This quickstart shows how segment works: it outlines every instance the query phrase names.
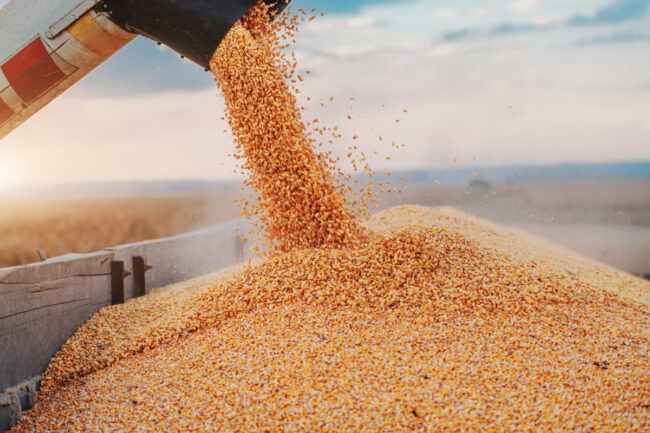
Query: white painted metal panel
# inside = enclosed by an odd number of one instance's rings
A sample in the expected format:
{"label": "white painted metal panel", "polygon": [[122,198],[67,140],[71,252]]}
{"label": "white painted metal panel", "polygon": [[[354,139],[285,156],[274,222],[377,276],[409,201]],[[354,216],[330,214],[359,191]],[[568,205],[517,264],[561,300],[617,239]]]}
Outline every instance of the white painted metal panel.
{"label": "white painted metal panel", "polygon": [[[39,34],[45,35],[48,29],[85,1],[81,0],[13,0],[0,10],[0,62],[4,61],[25,46]],[[93,0],[96,5],[101,0]]]}

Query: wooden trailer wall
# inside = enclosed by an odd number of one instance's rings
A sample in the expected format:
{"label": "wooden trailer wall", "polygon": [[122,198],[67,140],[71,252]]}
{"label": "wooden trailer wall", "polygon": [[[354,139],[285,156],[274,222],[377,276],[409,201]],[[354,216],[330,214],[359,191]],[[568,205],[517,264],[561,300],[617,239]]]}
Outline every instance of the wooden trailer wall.
{"label": "wooden trailer wall", "polygon": [[210,273],[238,263],[245,259],[243,244],[239,237],[250,227],[245,223],[237,221],[212,228],[174,237],[116,247],[92,254],[64,256],[31,265],[0,269],[0,432],[4,432],[19,419],[22,412],[34,405],[40,377],[52,357],[69,337],[100,308],[143,295],[149,290]]}

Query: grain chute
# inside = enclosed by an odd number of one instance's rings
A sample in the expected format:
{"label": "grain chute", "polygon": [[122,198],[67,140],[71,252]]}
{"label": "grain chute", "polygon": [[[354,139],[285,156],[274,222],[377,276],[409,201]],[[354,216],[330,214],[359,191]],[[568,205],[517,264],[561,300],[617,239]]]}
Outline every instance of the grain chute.
{"label": "grain chute", "polygon": [[[258,0],[13,0],[0,11],[0,139],[5,136],[92,70],[131,41],[136,35],[142,35],[166,45],[201,66],[207,69],[210,57],[228,31]],[[282,10],[290,0],[266,0],[275,12]]]}

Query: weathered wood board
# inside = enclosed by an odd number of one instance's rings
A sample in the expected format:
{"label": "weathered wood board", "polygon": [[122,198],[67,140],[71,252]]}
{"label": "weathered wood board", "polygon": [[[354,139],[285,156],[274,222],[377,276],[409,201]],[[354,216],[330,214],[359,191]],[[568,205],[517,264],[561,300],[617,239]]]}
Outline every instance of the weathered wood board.
{"label": "weathered wood board", "polygon": [[110,303],[110,268],[111,254],[103,252],[80,257],[67,257],[40,264],[0,270],[0,346],[2,350],[0,357],[0,390],[4,390],[32,377],[41,374],[52,356],[67,338],[98,309]]}
{"label": "weathered wood board", "polygon": [[218,226],[183,235],[157,240],[126,245],[108,249],[113,255],[113,261],[124,261],[124,269],[129,275],[125,279],[125,298],[130,299],[134,296],[133,257],[143,257],[146,265],[151,267],[146,273],[146,291],[207,274],[239,262],[244,259],[243,244],[239,239],[238,229],[243,230],[247,227],[244,223],[236,221]]}
{"label": "weathered wood board", "polygon": [[[0,433],[10,428],[9,390],[22,383],[32,381],[42,373],[52,357],[66,340],[97,311],[112,302],[111,263],[120,261],[124,262],[124,300],[132,299],[138,290],[134,290],[133,258],[143,258],[145,265],[143,292],[213,272],[240,262],[244,257],[239,228],[242,232],[250,228],[247,224],[237,221],[184,235],[116,247],[92,254],[65,256],[26,266],[0,269]],[[29,407],[24,389],[20,389],[25,410]]]}

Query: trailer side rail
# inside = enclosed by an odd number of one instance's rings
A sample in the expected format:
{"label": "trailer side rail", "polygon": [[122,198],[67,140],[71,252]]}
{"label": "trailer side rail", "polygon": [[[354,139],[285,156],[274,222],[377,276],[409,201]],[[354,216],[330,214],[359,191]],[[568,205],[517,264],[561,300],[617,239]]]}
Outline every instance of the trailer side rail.
{"label": "trailer side rail", "polygon": [[35,402],[40,375],[64,342],[100,308],[146,294],[150,290],[210,273],[241,262],[245,257],[240,233],[249,229],[247,223],[236,221],[183,235],[111,248],[95,253],[80,255],[68,255],[25,266],[0,269],[0,432],[4,432],[17,422],[22,412],[31,408]]}

